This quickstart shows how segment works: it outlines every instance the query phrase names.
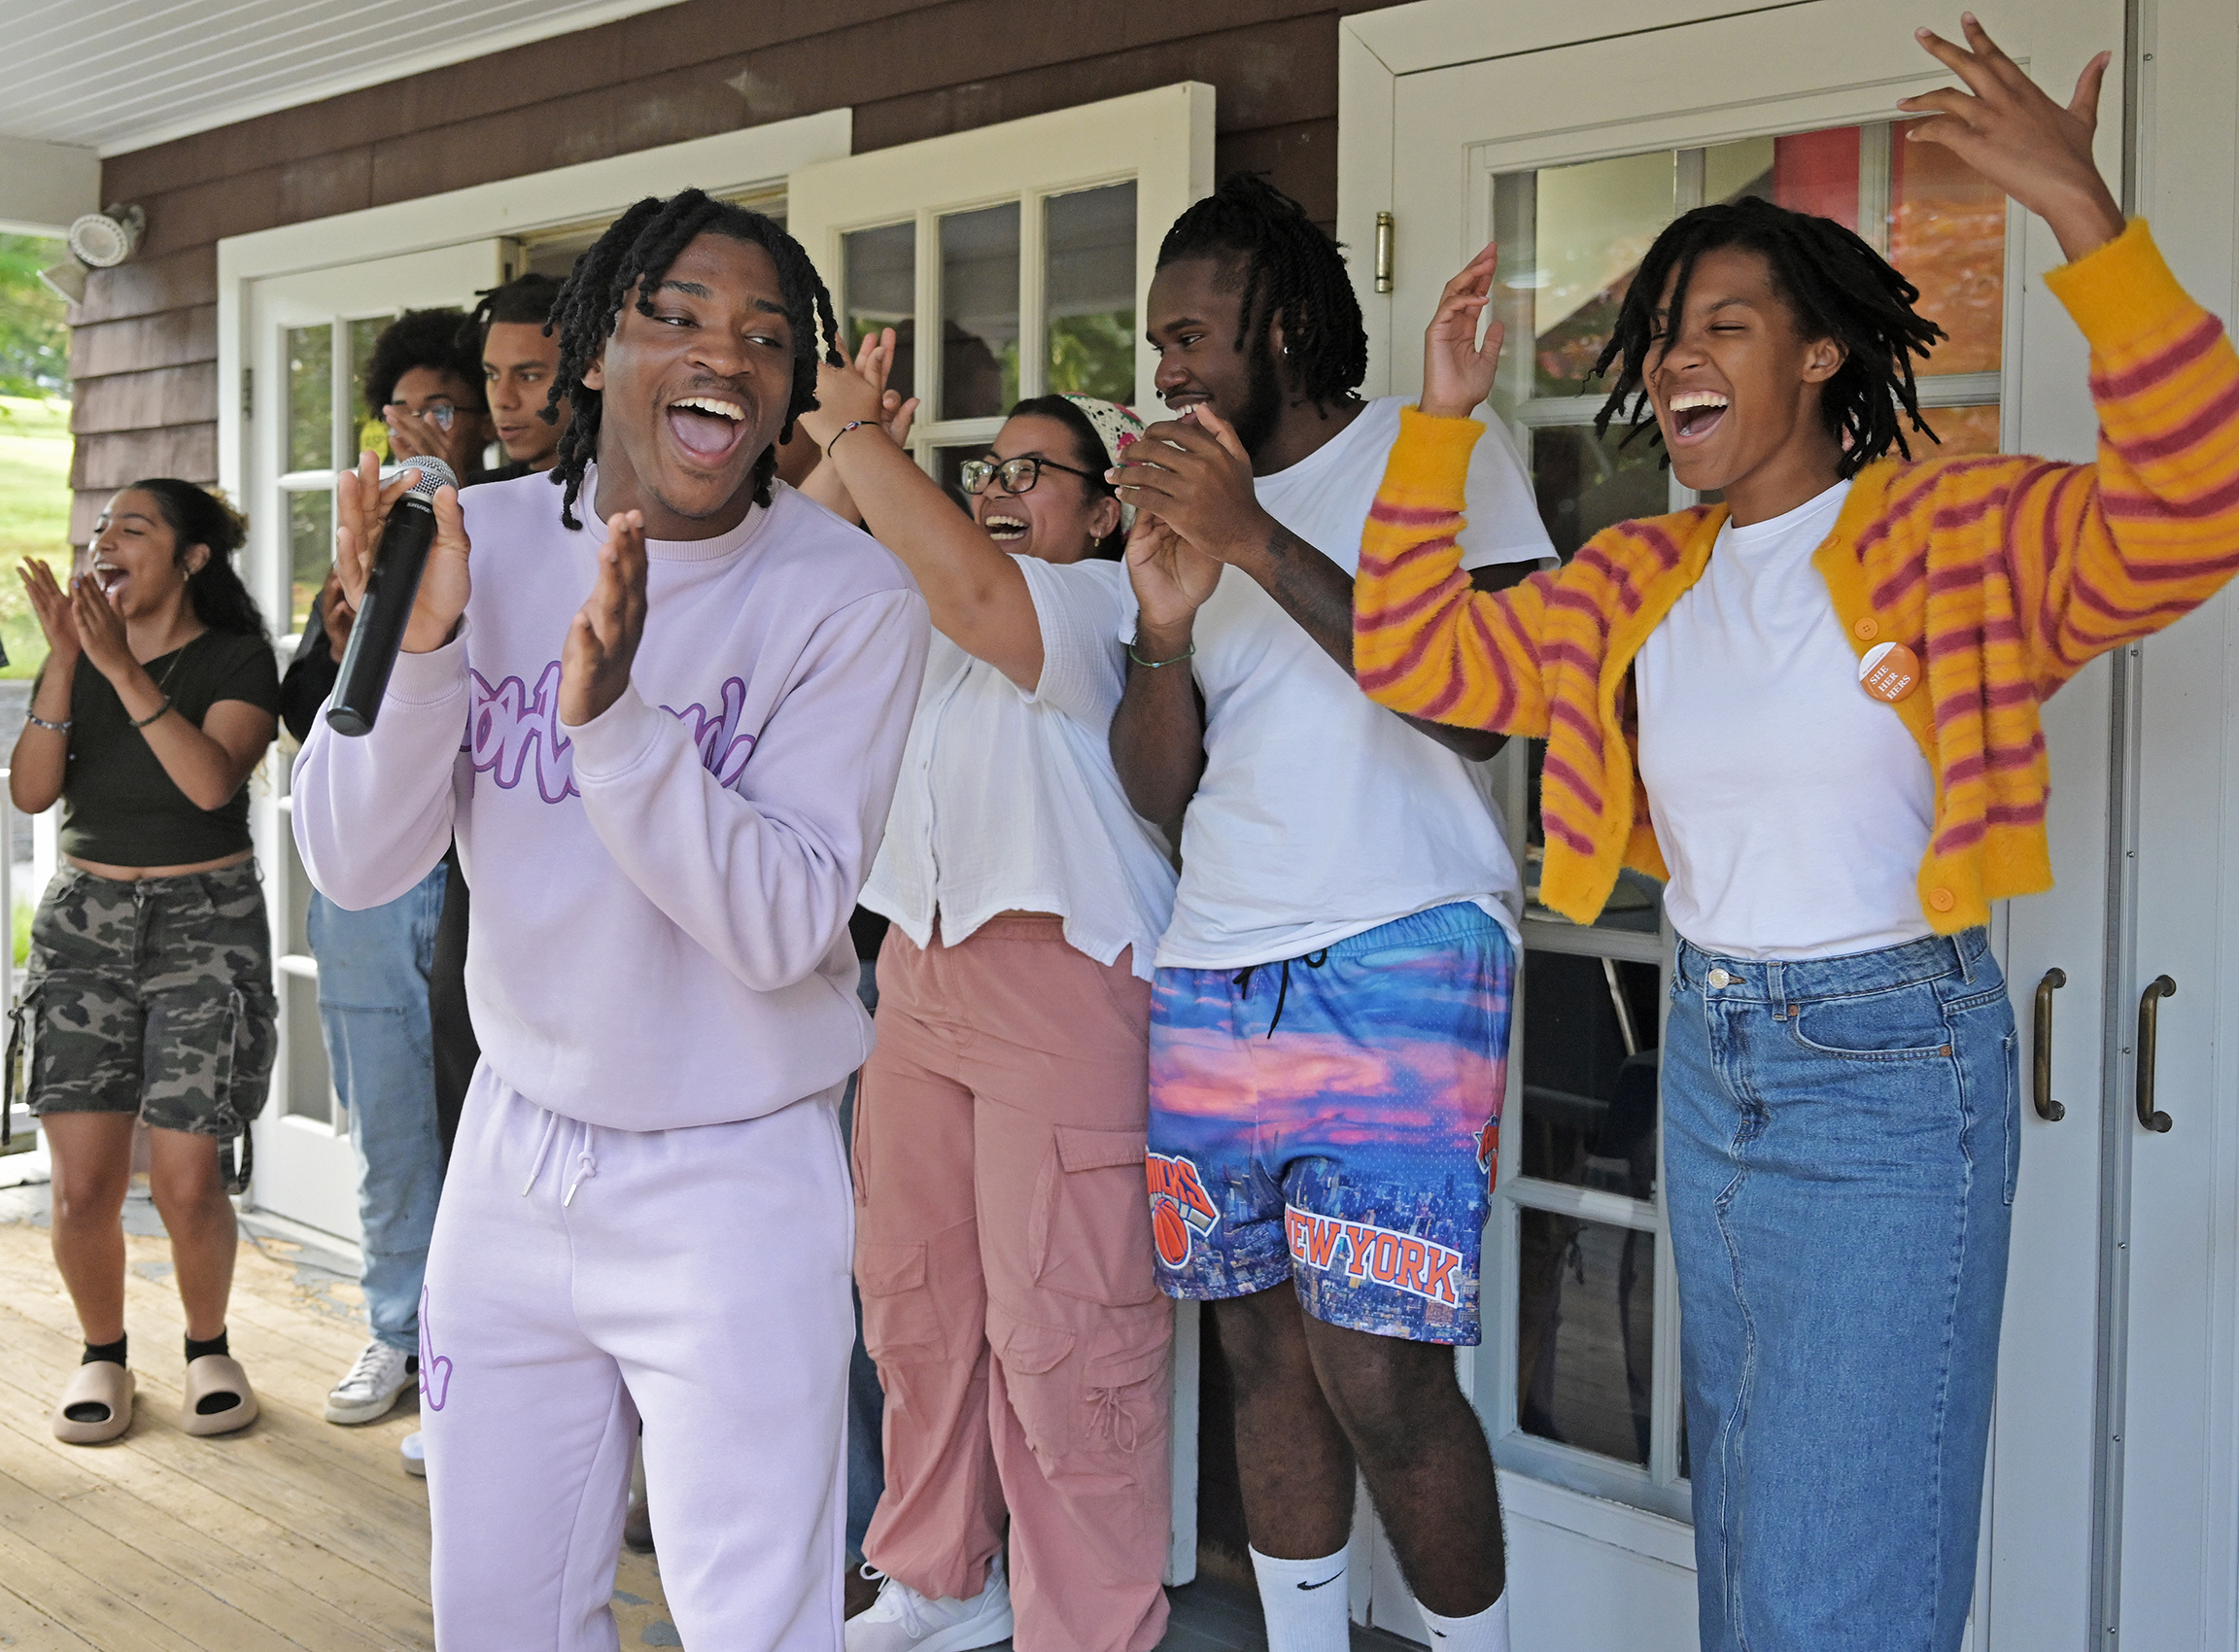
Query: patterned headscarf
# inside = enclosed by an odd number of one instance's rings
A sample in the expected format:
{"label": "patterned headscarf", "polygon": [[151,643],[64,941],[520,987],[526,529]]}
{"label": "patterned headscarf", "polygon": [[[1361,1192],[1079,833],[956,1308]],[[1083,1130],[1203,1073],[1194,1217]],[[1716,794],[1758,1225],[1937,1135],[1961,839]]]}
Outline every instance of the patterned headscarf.
{"label": "patterned headscarf", "polygon": [[[1142,439],[1145,430],[1143,422],[1130,408],[1116,402],[1064,392],[1063,397],[1085,417],[1102,443],[1110,465],[1117,465],[1123,449]],[[1133,506],[1122,504],[1121,530],[1132,529],[1135,512]]]}

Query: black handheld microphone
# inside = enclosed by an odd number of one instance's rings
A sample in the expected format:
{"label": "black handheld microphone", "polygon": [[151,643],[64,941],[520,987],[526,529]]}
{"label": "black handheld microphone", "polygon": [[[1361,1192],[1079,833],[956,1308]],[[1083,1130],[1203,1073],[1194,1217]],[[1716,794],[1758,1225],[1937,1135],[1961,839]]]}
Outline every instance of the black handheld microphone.
{"label": "black handheld microphone", "polygon": [[457,485],[452,469],[440,460],[415,458],[393,469],[384,480],[406,469],[417,469],[422,479],[398,499],[386,524],[326,713],[327,722],[341,735],[362,737],[373,728],[413,607],[435,530],[431,499],[440,487]]}

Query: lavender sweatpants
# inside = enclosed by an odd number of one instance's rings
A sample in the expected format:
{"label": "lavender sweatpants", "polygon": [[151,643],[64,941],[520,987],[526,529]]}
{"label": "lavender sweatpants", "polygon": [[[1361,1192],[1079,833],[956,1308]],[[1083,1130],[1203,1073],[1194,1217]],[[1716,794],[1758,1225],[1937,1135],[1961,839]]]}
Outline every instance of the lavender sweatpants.
{"label": "lavender sweatpants", "polygon": [[756,1119],[651,1133],[595,1127],[546,1112],[505,1085],[484,1061],[470,1085],[430,1252],[421,1319],[421,1387],[432,1522],[434,1616],[439,1652],[613,1652],[619,1641],[609,1603],[638,1422],[666,1596],[685,1644],[736,1652],[835,1652],[840,1643],[846,1367],[854,1333],[848,1285],[853,1208],[832,1091]]}

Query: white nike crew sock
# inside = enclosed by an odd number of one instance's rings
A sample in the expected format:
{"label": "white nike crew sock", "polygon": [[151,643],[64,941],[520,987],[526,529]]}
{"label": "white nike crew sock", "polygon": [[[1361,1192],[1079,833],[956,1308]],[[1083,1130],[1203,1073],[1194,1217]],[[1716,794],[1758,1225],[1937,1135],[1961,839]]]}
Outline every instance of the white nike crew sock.
{"label": "white nike crew sock", "polygon": [[1349,1652],[1349,1592],[1346,1549],[1321,1559],[1292,1560],[1272,1558],[1251,1547],[1250,1554],[1262,1604],[1268,1652]]}
{"label": "white nike crew sock", "polygon": [[1464,1618],[1444,1618],[1417,1605],[1436,1652],[1509,1652],[1507,1600],[1504,1592],[1491,1606],[1480,1612]]}

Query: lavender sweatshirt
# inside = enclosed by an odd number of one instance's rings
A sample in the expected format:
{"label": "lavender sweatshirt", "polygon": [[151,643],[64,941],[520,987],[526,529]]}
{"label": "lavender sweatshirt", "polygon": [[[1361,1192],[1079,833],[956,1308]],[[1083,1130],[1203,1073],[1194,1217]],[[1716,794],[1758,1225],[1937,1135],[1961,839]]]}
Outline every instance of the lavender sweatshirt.
{"label": "lavender sweatshirt", "polygon": [[736,1120],[765,1115],[843,1081],[871,1048],[846,922],[879,843],[929,642],[926,607],[907,570],[872,539],[782,485],[732,533],[703,541],[649,541],[648,612],[629,689],[604,714],[573,730],[558,723],[561,646],[591,587],[603,530],[590,510],[596,475],[584,486],[581,532],[560,525],[560,491],[542,474],[476,488],[462,496],[471,550],[471,594],[460,635],[435,652],[399,657],[374,732],[352,740],[318,721],[293,769],[293,830],[314,884],[341,907],[361,910],[398,898],[437,864],[455,831],[474,899],[465,988],[484,1055],[499,1078],[534,1103],[587,1123],[642,1131]]}

